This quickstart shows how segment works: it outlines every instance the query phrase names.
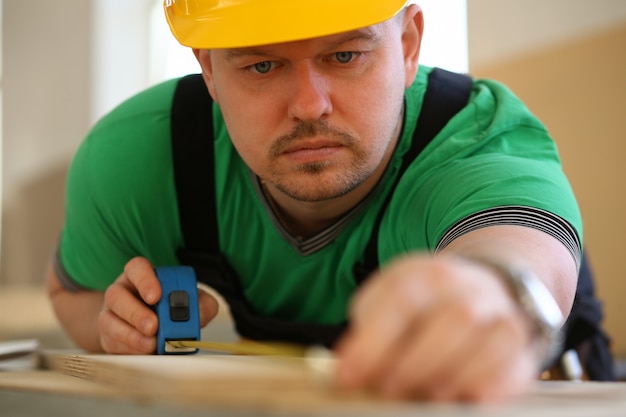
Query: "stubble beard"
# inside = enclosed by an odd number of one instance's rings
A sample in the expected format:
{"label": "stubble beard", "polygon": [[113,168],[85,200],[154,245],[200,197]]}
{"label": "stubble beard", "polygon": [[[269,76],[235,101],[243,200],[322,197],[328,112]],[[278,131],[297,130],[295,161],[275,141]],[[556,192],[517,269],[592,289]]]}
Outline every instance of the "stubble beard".
{"label": "stubble beard", "polygon": [[[304,181],[291,179],[291,175],[280,169],[271,169],[268,180],[273,183],[277,189],[294,200],[302,202],[319,202],[338,198],[351,192],[365,181],[376,169],[380,161],[373,164],[369,161],[367,152],[361,147],[358,139],[346,132],[330,126],[322,120],[313,122],[300,122],[290,134],[279,137],[270,150],[270,161],[274,161],[283,151],[294,143],[301,139],[319,136],[331,137],[351,151],[352,161],[347,169],[342,169],[334,162],[329,160],[295,165],[290,166],[290,171],[296,172],[298,178],[307,177]],[[329,173],[334,169],[335,173]]]}

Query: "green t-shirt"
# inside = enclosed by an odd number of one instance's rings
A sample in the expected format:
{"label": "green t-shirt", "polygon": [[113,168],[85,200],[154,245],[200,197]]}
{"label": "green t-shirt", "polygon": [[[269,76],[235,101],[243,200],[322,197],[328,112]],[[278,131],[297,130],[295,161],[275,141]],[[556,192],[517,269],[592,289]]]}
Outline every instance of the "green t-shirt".
{"label": "green t-shirt", "polygon": [[[419,250],[435,252],[466,231],[495,224],[520,224],[541,229],[562,240],[579,263],[582,234],[581,217],[570,186],[561,169],[557,149],[544,127],[506,87],[490,80],[475,80],[469,104],[456,115],[405,171],[391,199],[379,229],[379,259],[382,264],[402,253]],[[118,277],[127,261],[136,256],[146,256],[155,266],[179,264],[175,251],[183,244],[173,176],[170,135],[170,109],[177,80],[170,80],[155,86],[127,100],[97,123],[79,148],[72,163],[67,182],[66,219],[57,257],[57,273],[68,287],[104,290]],[[256,177],[250,172],[230,142],[218,105],[213,106],[215,157],[215,163],[216,202],[221,251],[239,275],[247,299],[259,315],[328,324],[345,322],[348,302],[356,287],[352,270],[356,262],[361,260],[379,211],[398,174],[403,155],[408,151],[427,83],[428,67],[421,67],[416,80],[406,93],[404,129],[390,164],[374,192],[338,222],[321,233],[304,241],[290,235],[282,228],[264,198]]]}

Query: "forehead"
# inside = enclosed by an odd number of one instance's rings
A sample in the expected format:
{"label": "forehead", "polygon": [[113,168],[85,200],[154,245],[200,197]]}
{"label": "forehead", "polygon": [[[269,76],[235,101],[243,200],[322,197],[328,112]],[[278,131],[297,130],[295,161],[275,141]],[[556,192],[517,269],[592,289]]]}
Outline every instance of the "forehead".
{"label": "forehead", "polygon": [[269,55],[278,54],[282,51],[291,50],[303,51],[320,50],[330,50],[351,44],[357,44],[365,47],[379,44],[385,39],[389,38],[388,29],[388,24],[385,22],[376,25],[360,29],[327,36],[290,42],[243,48],[232,48],[220,50],[225,58],[229,60],[251,55]]}

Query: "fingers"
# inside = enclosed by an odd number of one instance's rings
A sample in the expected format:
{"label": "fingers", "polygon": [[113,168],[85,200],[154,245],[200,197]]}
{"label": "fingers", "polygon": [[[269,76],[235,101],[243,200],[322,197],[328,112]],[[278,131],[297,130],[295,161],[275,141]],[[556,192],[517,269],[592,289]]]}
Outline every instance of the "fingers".
{"label": "fingers", "polygon": [[416,329],[396,348],[404,351],[380,379],[378,384],[385,395],[390,397],[401,398],[413,396],[428,396],[437,385],[438,380],[445,385],[449,377],[471,360],[479,346],[476,330],[472,327],[472,313],[461,307],[445,306],[440,306],[438,314],[433,315],[433,320],[422,325],[420,329]]}
{"label": "fingers", "polygon": [[[143,301],[149,305],[154,305],[161,298],[161,288],[157,277],[151,264],[147,259],[141,257],[137,257],[130,260],[126,265],[124,269],[124,274],[121,278],[126,278],[132,289],[136,290]],[[123,279],[122,279],[123,283],[127,282]]]}
{"label": "fingers", "polygon": [[433,398],[445,401],[457,399],[476,402],[493,402],[517,396],[524,392],[536,376],[536,370],[538,366],[534,352],[524,349],[526,336],[522,328],[505,321],[496,321],[483,334],[475,336],[482,342],[474,344],[478,348],[459,369],[450,374],[444,384],[440,384],[431,391]]}
{"label": "fingers", "polygon": [[379,380],[380,373],[389,367],[389,362],[395,354],[395,349],[404,344],[406,335],[418,329],[420,322],[431,307],[434,297],[430,294],[430,290],[415,272],[422,261],[418,259],[413,262],[400,262],[390,266],[387,270],[372,277],[355,297],[352,308],[350,331],[337,347],[336,354],[340,358],[337,377],[340,385],[349,388],[368,386]]}
{"label": "fingers", "polygon": [[[410,329],[411,336],[404,335],[387,344],[382,357],[374,358],[373,363],[364,367],[369,371],[351,375],[350,386],[339,380],[340,387],[351,389],[369,389],[387,398],[402,399],[416,398],[443,401],[493,401],[522,393],[532,378],[536,364],[531,363],[531,355],[525,356],[517,337],[509,324],[496,321],[477,325],[466,318],[457,321],[458,314],[451,313],[439,317],[426,325]],[[341,366],[346,358],[344,351],[338,355]],[[357,362],[353,361],[352,366],[359,370]]]}
{"label": "fingers", "polygon": [[[524,362],[526,366],[520,366],[521,344],[515,342],[522,339],[511,324],[503,320],[491,320],[476,326],[472,318],[463,317],[452,309],[452,314],[444,314],[438,322],[429,323],[427,328],[405,344],[405,353],[397,356],[401,359],[394,363],[389,372],[380,380],[381,391],[385,396],[393,398],[426,398],[441,401],[493,401],[520,393],[532,376],[529,372],[533,368],[530,363]],[[447,331],[445,338],[441,336]]]}
{"label": "fingers", "polygon": [[110,353],[153,353],[156,346],[155,336],[158,329],[158,319],[154,311],[148,306],[156,303],[161,296],[161,288],[152,266],[146,259],[137,257],[133,259],[126,264],[124,271],[112,285],[106,290],[104,298],[104,307],[99,317],[100,341],[103,349]]}
{"label": "fingers", "polygon": [[150,354],[156,350],[156,338],[145,335],[107,309],[103,309],[99,318],[99,323],[101,331],[100,343],[105,352],[120,354]]}
{"label": "fingers", "polygon": [[107,309],[122,320],[135,328],[147,336],[153,336],[156,334],[158,323],[156,314],[140,299],[135,295],[135,291],[123,282],[116,282],[109,287],[105,293],[105,305]]}
{"label": "fingers", "polygon": [[[397,346],[401,346],[404,342],[405,335],[410,333],[412,328],[419,328],[418,317],[413,320],[407,320],[407,317],[415,317],[415,314],[408,315],[409,306],[413,302],[419,306],[419,300],[404,296],[416,293],[411,291],[395,291],[382,288],[371,289],[382,296],[379,300],[388,299],[394,299],[394,303],[383,302],[372,300],[361,305],[369,304],[370,309],[363,311],[359,318],[352,322],[350,331],[337,347],[337,355],[340,359],[338,369],[339,384],[347,388],[355,388],[361,386],[370,386],[379,380],[381,373],[390,366],[389,362],[395,353]],[[408,289],[416,285],[407,285]]]}
{"label": "fingers", "polygon": [[495,277],[486,275],[485,271],[451,263],[447,265],[430,260],[418,259],[390,267],[371,279],[355,299],[350,330],[335,350],[339,361],[336,377],[338,387],[373,390],[387,397],[450,400],[490,401],[513,396],[524,391],[532,380],[537,366],[530,351],[528,325]]}

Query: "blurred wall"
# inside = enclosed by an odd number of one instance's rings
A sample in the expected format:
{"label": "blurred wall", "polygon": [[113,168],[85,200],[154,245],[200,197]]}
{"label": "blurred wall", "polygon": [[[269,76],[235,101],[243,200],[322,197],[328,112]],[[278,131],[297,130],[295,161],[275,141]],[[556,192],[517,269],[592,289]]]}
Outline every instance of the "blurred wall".
{"label": "blurred wall", "polygon": [[71,157],[92,124],[103,114],[121,101],[149,84],[149,16],[152,6],[161,4],[161,0],[67,0],[58,2],[46,0],[3,0],[2,5],[3,120],[2,127],[2,229],[0,267],[0,284],[23,284],[40,285],[43,281],[44,272],[63,221],[64,180]]}
{"label": "blurred wall", "polygon": [[42,283],[44,267],[62,220],[64,176],[71,156],[89,126],[90,78],[90,46],[91,40],[89,20],[91,5],[90,1],[70,0],[64,2],[4,0],[2,4],[3,101],[2,146],[2,243],[0,283]]}
{"label": "blurred wall", "polygon": [[506,83],[547,126],[558,145],[564,167],[579,201],[584,221],[584,239],[590,262],[596,275],[598,295],[605,307],[605,326],[613,339],[615,353],[626,358],[626,271],[623,262],[626,251],[626,218],[624,209],[626,200],[626,2],[621,0],[597,0],[593,2],[562,0],[528,0],[524,1],[470,0],[468,9],[469,25],[470,71],[474,76],[493,78]]}

